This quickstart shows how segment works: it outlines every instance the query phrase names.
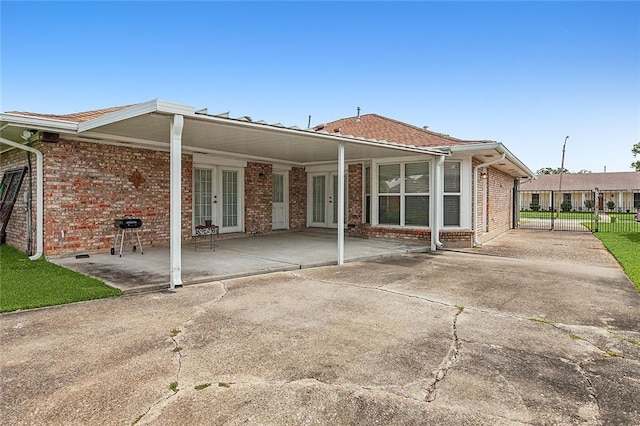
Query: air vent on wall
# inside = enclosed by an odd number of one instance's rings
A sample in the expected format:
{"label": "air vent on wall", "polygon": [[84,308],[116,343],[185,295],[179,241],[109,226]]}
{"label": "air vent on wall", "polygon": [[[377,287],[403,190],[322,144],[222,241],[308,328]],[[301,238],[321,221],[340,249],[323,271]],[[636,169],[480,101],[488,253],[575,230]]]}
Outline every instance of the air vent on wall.
{"label": "air vent on wall", "polygon": [[39,140],[42,142],[52,143],[56,143],[59,142],[59,133],[41,132]]}

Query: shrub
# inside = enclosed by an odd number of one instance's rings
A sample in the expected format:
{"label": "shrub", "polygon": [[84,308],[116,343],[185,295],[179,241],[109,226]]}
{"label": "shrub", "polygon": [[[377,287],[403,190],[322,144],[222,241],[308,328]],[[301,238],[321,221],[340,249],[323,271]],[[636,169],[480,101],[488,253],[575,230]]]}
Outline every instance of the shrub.
{"label": "shrub", "polygon": [[610,211],[613,211],[615,207],[615,203],[611,200],[607,202],[607,206]]}
{"label": "shrub", "polygon": [[572,210],[572,205],[571,201],[563,201],[561,205],[561,210],[564,212],[568,212]]}
{"label": "shrub", "polygon": [[594,205],[594,201],[592,200],[585,200],[584,202],[585,208],[589,209],[589,210],[593,209]]}
{"label": "shrub", "polygon": [[529,206],[532,211],[539,211],[540,209],[539,201],[532,201]]}

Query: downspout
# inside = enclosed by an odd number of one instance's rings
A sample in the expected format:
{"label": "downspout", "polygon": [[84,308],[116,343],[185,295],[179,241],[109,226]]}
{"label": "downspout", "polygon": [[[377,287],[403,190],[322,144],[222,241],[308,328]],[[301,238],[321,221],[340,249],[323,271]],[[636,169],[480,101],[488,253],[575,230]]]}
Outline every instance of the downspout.
{"label": "downspout", "polygon": [[482,246],[482,243],[478,241],[478,220],[477,216],[478,208],[478,171],[480,168],[484,168],[504,160],[506,156],[506,153],[502,153],[500,158],[487,162],[476,165],[473,169],[473,185],[474,189],[473,212],[473,246],[478,247]]}
{"label": "downspout", "polygon": [[440,156],[435,164],[435,183],[434,181],[435,211],[433,222],[434,226],[432,228],[433,235],[432,240],[434,243],[436,249],[443,248],[443,244],[439,238],[439,234],[441,226],[439,222],[443,211],[441,192],[441,188],[444,184],[444,180],[442,177],[442,166],[446,156]]}
{"label": "downspout", "polygon": [[[31,260],[38,260],[43,254],[43,202],[43,153],[32,147],[19,143],[14,142],[4,138],[0,137],[0,142],[7,145],[32,153],[36,155],[36,176],[37,180],[36,187],[36,208],[37,212],[36,217],[36,225],[37,229],[36,238],[36,253],[28,258]],[[7,126],[3,126],[0,130],[4,129]]]}
{"label": "downspout", "polygon": [[27,231],[26,236],[26,255],[33,255],[32,248],[32,174],[31,157],[31,153],[27,151],[27,156],[28,178],[29,179],[28,183],[26,209],[26,227]]}

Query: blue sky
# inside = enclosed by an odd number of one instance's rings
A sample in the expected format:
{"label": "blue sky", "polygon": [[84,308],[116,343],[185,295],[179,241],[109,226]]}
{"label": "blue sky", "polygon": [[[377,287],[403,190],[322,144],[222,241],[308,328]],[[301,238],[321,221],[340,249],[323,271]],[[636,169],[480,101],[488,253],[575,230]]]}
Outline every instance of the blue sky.
{"label": "blue sky", "polygon": [[231,111],[231,116],[248,115],[255,119],[306,127],[309,114],[315,124],[355,115],[358,105],[364,114],[375,113],[464,139],[499,140],[534,171],[543,167],[560,167],[564,137],[569,135],[564,166],[572,171],[630,171],[632,145],[640,141],[640,2],[156,2],[0,2],[1,34],[1,111],[68,113],[147,101],[156,98],[208,108],[210,113]]}

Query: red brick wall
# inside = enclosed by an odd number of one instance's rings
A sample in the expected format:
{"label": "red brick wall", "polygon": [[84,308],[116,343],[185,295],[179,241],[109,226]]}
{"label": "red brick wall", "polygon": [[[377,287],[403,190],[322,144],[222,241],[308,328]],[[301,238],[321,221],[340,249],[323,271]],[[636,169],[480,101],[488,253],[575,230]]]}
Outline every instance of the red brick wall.
{"label": "red brick wall", "polygon": [[289,173],[289,228],[292,230],[301,230],[306,227],[307,215],[307,174],[304,168],[292,167]]}
{"label": "red brick wall", "polygon": [[514,178],[511,176],[497,169],[490,167],[487,171],[487,216],[488,220],[487,225],[487,232],[496,231],[502,229],[506,230],[510,228],[512,223],[512,205]]}
{"label": "red brick wall", "polygon": [[363,166],[360,162],[359,164],[348,164],[348,210],[347,225],[358,225],[362,224],[363,212],[362,206],[363,202]]}
{"label": "red brick wall", "polygon": [[[24,201],[24,194],[28,191],[29,181],[28,171],[24,177],[21,188],[18,194],[6,231],[6,240],[8,244],[22,251],[27,251],[27,236],[26,231],[27,225],[26,204]],[[27,166],[27,154],[24,150],[14,149],[4,153],[0,157],[0,179],[5,171]],[[31,231],[32,243],[30,249],[30,253],[35,252],[36,208],[36,157],[32,153],[31,157],[32,177],[32,233]],[[32,145],[35,149],[40,149],[40,145],[37,143]]]}
{"label": "red brick wall", "polygon": [[245,171],[245,229],[247,233],[262,233],[271,232],[272,228],[272,192],[273,170],[271,164],[248,162]]}
{"label": "red brick wall", "polygon": [[[64,140],[58,143],[43,145],[45,176],[44,182],[45,254],[53,256],[83,252],[109,251],[116,231],[113,220],[127,214],[142,219],[143,225],[139,231],[143,246],[152,244],[169,242],[170,178],[170,153],[125,147]],[[182,156],[182,219],[183,239],[191,239],[192,203],[192,156]],[[128,180],[137,168],[145,181],[137,188]]]}

